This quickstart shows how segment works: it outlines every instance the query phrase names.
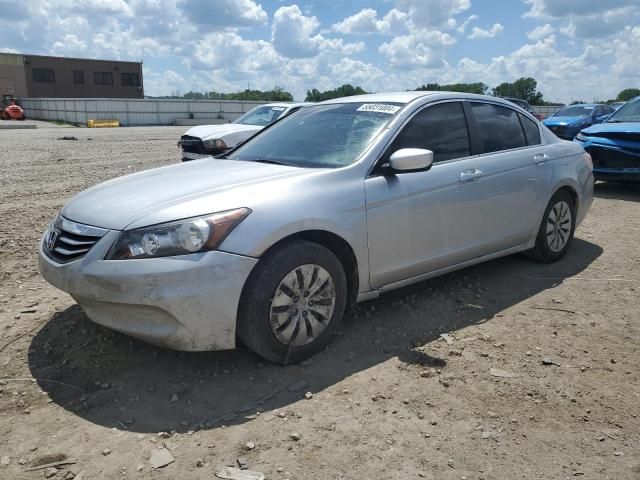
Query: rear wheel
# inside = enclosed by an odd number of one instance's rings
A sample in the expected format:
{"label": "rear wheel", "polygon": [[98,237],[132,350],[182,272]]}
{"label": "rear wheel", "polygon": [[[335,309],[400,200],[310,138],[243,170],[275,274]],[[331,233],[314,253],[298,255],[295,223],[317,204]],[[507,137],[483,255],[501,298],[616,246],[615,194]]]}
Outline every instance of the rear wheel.
{"label": "rear wheel", "polygon": [[268,253],[261,259],[245,288],[238,317],[238,335],[245,345],[264,358],[275,363],[284,364],[296,363],[317,353],[329,343],[340,323],[345,310],[347,295],[347,285],[345,272],[339,260],[330,250],[313,242],[294,240]]}
{"label": "rear wheel", "polygon": [[550,263],[558,260],[565,255],[571,244],[574,236],[575,224],[575,204],[571,195],[566,190],[560,190],[554,194],[545,211],[541,225],[540,225],[534,248],[528,252],[529,256],[535,260],[544,263]]}

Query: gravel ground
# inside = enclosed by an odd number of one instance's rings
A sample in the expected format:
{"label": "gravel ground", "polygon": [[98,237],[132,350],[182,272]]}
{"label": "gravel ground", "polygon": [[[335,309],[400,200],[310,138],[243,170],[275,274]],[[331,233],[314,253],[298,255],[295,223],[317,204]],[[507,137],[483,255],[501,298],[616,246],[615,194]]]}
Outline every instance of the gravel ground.
{"label": "gravel ground", "polygon": [[[327,350],[303,365],[282,367],[266,364],[247,350],[186,354],[156,348],[92,324],[69,296],[44,283],[37,271],[36,241],[48,222],[72,194],[108,178],[179,161],[176,142],[184,128],[59,129],[39,126],[38,130],[0,132],[0,479],[70,478],[97,479],[210,479],[219,468],[242,461],[270,479],[515,479],[636,479],[640,478],[639,270],[640,188],[598,183],[594,205],[566,258],[553,265],[538,265],[515,255],[395,291],[349,311],[339,334]],[[163,455],[174,462],[154,470],[150,463]],[[32,471],[36,466],[62,460],[76,463]],[[59,140],[64,134],[78,140]]]}

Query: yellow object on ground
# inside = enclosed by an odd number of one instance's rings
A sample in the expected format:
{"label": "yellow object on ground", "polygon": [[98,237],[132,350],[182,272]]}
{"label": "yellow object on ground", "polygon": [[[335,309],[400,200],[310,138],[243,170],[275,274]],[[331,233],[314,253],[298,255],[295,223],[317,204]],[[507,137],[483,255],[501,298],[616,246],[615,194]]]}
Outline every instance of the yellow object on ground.
{"label": "yellow object on ground", "polygon": [[118,119],[99,120],[95,120],[91,119],[87,121],[87,128],[112,128],[120,126]]}

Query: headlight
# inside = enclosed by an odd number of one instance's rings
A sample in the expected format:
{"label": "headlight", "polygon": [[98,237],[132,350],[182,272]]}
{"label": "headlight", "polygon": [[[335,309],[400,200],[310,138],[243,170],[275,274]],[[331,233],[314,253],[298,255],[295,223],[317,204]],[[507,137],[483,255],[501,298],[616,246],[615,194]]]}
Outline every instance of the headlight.
{"label": "headlight", "polygon": [[204,140],[203,143],[204,147],[208,150],[224,150],[228,148],[224,141],[220,139],[210,139],[208,140]]}
{"label": "headlight", "polygon": [[183,255],[216,249],[233,229],[252,211],[247,208],[240,208],[219,213],[131,230],[123,232],[109,252],[106,258],[110,260],[117,260],[151,258]]}
{"label": "headlight", "polygon": [[575,140],[577,140],[583,142],[584,142],[588,141],[588,137],[581,132],[580,132],[576,135]]}

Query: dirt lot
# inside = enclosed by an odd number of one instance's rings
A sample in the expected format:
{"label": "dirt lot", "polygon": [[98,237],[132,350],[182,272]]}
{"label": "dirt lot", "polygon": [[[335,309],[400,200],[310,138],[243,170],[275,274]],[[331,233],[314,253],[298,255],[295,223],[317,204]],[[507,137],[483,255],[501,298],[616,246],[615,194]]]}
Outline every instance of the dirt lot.
{"label": "dirt lot", "polygon": [[[640,479],[640,339],[638,290],[640,281],[640,188],[599,183],[592,211],[580,229],[570,254],[556,265],[537,265],[516,255],[406,288],[359,306],[349,313],[340,333],[327,350],[304,365],[283,368],[267,364],[245,350],[187,354],[159,349],[92,324],[70,297],[45,283],[37,273],[36,246],[40,234],[69,196],[107,178],[178,161],[176,142],[182,127],[104,130],[48,128],[0,133],[0,475],[2,479],[76,478],[89,479],[210,479],[218,468],[236,464],[238,457],[270,479],[556,479],[575,478]],[[163,447],[175,460],[164,468],[152,470],[149,459]],[[65,459],[77,462],[54,470],[27,471],[36,465]],[[64,134],[78,140],[59,140]]]}

